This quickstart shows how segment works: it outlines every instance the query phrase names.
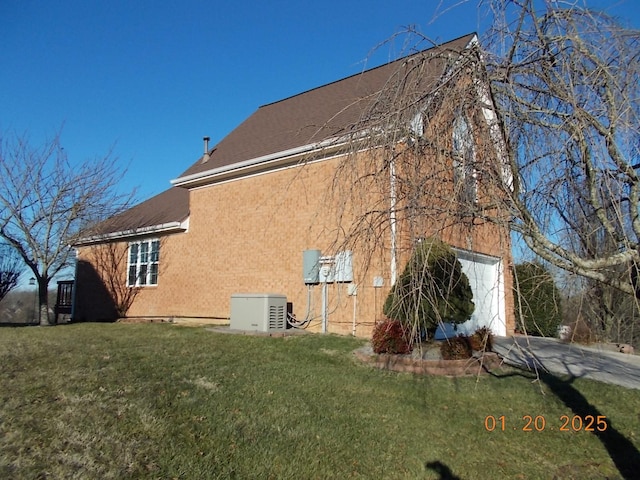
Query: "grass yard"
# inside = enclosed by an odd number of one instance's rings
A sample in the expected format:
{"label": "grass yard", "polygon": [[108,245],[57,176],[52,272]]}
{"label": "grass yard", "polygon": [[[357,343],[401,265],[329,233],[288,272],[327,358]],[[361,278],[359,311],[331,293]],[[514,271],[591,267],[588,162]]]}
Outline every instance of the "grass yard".
{"label": "grass yard", "polygon": [[[323,479],[336,478],[397,479],[629,478],[640,448],[640,392],[589,381],[539,381],[515,371],[500,371],[497,377],[461,378],[423,377],[377,370],[357,362],[351,352],[363,343],[352,338],[314,335],[278,338],[227,335],[200,329],[168,325],[80,324],[50,328],[0,328],[0,479],[122,479],[126,478],[199,479],[231,478],[246,479]],[[573,416],[606,415],[607,432],[586,432]],[[565,416],[574,422],[577,431],[559,431]],[[497,420],[494,432],[484,428],[489,414]],[[532,417],[531,431],[523,431],[527,415]]]}

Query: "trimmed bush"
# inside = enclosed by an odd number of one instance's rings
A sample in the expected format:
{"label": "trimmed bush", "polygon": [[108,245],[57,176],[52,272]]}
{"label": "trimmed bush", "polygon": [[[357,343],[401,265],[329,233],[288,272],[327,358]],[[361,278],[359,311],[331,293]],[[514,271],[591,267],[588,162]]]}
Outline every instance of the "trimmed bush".
{"label": "trimmed bush", "polygon": [[387,317],[399,320],[408,327],[414,335],[433,331],[441,321],[456,324],[462,323],[469,319],[474,310],[473,295],[467,276],[463,273],[461,265],[452,249],[445,242],[432,238],[423,241],[416,246],[408,263],[400,277],[386,299],[383,310]]}
{"label": "trimmed bush", "polygon": [[407,337],[404,326],[400,321],[387,319],[375,325],[373,332],[371,343],[374,352],[378,354],[384,353],[395,354],[405,354],[411,352],[412,346]]}
{"label": "trimmed bush", "polygon": [[554,337],[557,333],[557,329],[562,320],[561,298],[551,273],[543,266],[534,262],[529,262],[514,266],[517,280],[515,289],[517,329],[530,335]]}
{"label": "trimmed bush", "polygon": [[458,360],[471,358],[472,354],[472,348],[468,338],[465,336],[457,336],[445,340],[441,343],[440,348],[441,355],[444,360]]}

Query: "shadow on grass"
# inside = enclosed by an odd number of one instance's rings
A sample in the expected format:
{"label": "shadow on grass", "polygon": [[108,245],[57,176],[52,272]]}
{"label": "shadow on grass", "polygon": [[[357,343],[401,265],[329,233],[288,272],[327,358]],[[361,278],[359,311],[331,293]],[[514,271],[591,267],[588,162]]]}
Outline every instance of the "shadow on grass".
{"label": "shadow on grass", "polygon": [[[640,453],[633,443],[607,422],[607,428],[603,432],[596,429],[593,433],[602,443],[619,472],[626,479],[638,479],[638,465],[640,465]],[[596,418],[603,414],[582,395],[572,384],[576,378],[574,377],[564,380],[549,374],[541,373],[540,378],[563,403],[575,414],[584,419],[588,414]]]}
{"label": "shadow on grass", "polygon": [[[623,435],[607,421],[607,428],[603,432],[596,429],[592,433],[599,439],[621,475],[625,479],[638,479],[638,465],[640,465],[640,453],[633,443]],[[580,391],[573,386],[576,377],[568,377],[564,379],[551,374],[538,371],[538,376],[541,382],[548,386],[552,393],[566,405],[573,413],[583,419],[589,415],[594,417],[603,416],[602,412],[588,401]],[[511,372],[503,374],[491,374],[497,378],[506,378],[514,376],[525,376],[529,379],[529,372],[524,371],[514,368]]]}
{"label": "shadow on grass", "polygon": [[30,323],[22,322],[11,322],[13,323],[5,322],[0,322],[0,327],[24,327],[35,326],[39,326],[39,323],[35,322],[28,322]]}
{"label": "shadow on grass", "polygon": [[439,475],[438,480],[462,480],[461,478],[455,475],[447,465],[439,461],[433,461],[425,463],[425,469],[433,471]]}

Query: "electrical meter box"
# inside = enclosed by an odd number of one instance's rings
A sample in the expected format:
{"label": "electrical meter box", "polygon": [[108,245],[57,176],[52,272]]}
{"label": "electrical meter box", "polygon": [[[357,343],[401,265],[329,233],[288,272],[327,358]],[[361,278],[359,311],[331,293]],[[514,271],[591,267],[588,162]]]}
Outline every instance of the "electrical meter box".
{"label": "electrical meter box", "polygon": [[335,254],[334,274],[334,278],[336,282],[344,282],[344,283],[353,281],[353,256],[352,251],[342,251]]}
{"label": "electrical meter box", "polygon": [[255,293],[253,294],[233,294],[231,297],[230,320],[230,328],[238,330],[268,332],[285,331],[287,327],[287,303],[286,296],[278,294]]}
{"label": "electrical meter box", "polygon": [[304,283],[308,285],[318,284],[320,281],[320,266],[321,250],[305,250],[303,253],[303,275]]}

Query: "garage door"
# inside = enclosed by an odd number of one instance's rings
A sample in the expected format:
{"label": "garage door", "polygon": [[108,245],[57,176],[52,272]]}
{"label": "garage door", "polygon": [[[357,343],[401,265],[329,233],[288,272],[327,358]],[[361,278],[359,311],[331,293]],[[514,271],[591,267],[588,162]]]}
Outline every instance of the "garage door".
{"label": "garage door", "polygon": [[495,335],[506,336],[504,285],[501,262],[499,258],[461,250],[455,250],[464,272],[468,276],[473,295],[473,300],[475,307],[472,317],[466,322],[455,327],[451,324],[445,324],[436,330],[436,339],[440,339],[461,334],[469,335],[479,328],[485,326],[489,327]]}

